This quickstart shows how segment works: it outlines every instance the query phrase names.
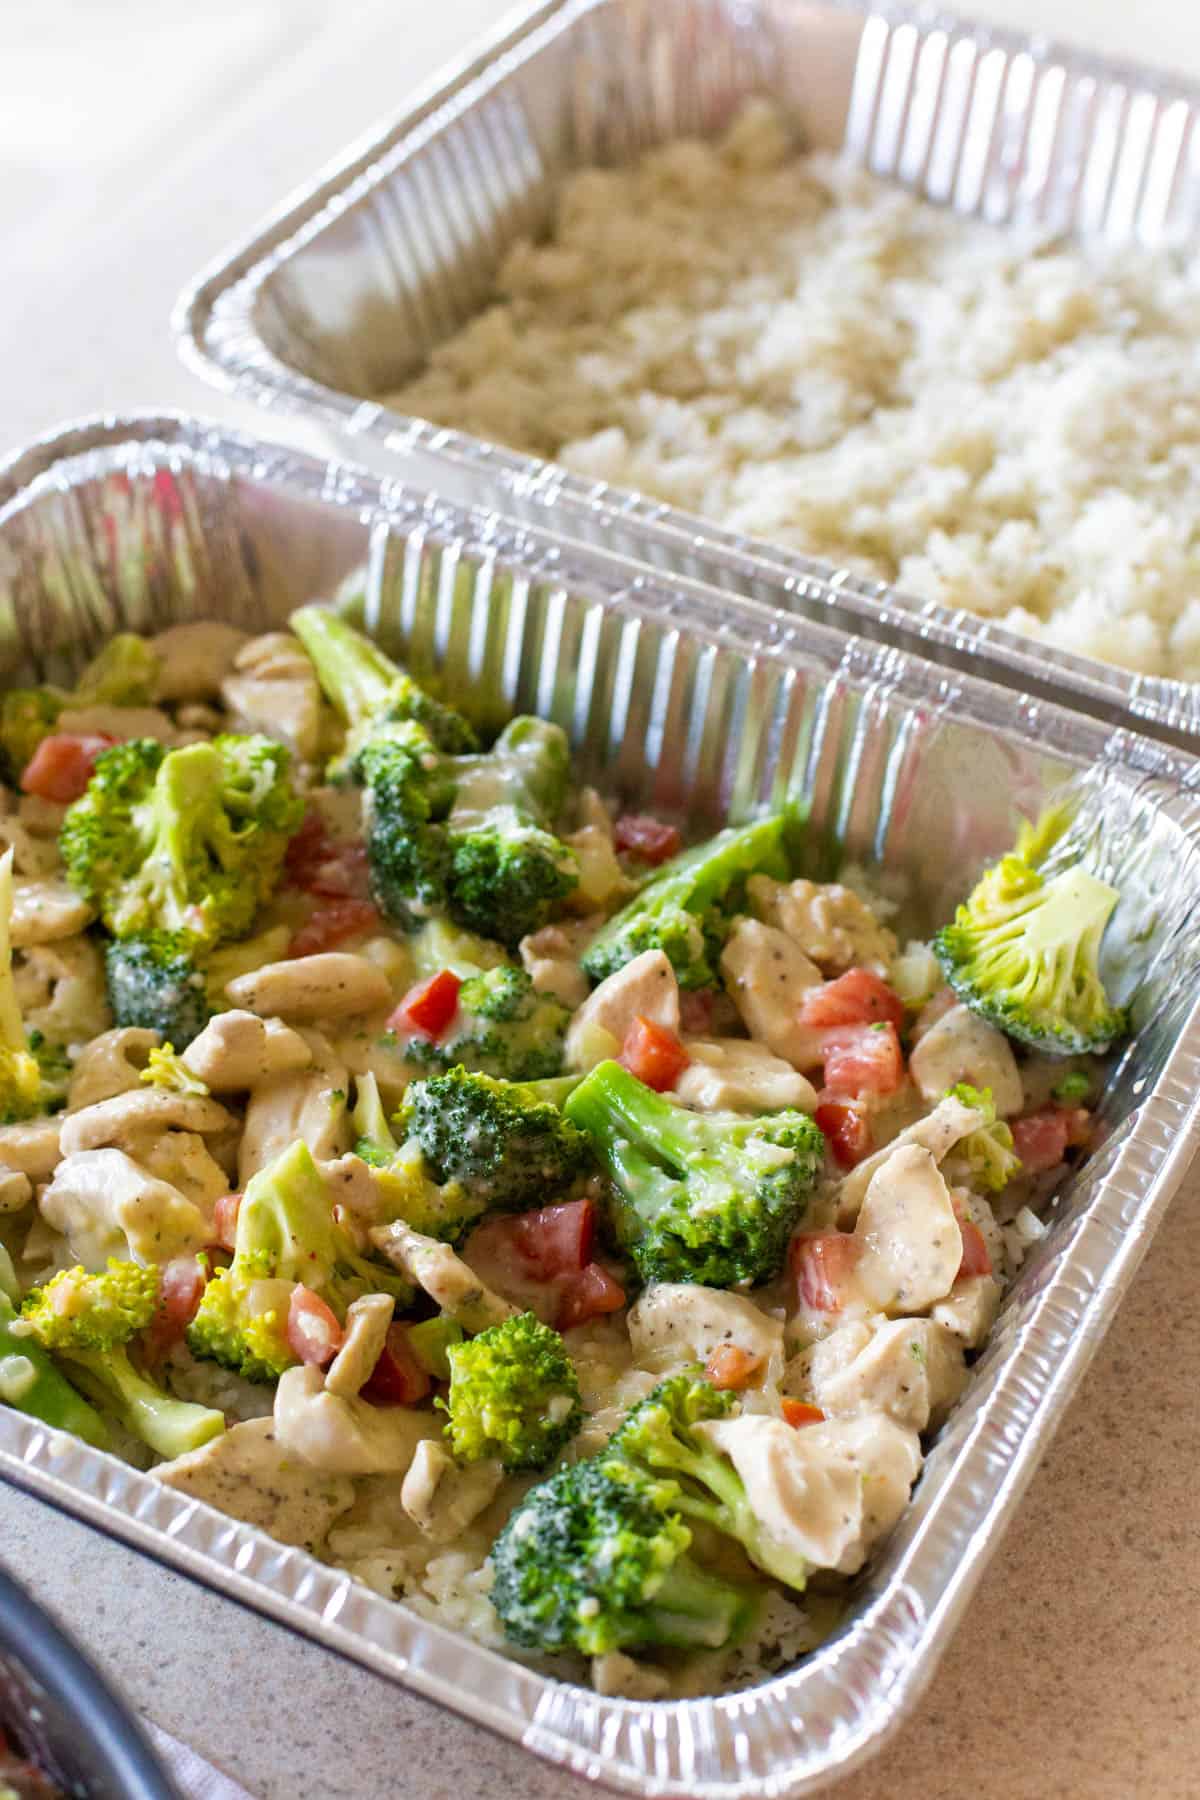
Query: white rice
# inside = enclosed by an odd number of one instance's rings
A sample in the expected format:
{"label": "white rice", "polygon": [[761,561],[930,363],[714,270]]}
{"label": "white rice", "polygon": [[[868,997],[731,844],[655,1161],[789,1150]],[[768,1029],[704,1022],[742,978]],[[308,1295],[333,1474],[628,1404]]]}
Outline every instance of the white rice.
{"label": "white rice", "polygon": [[500,270],[500,301],[442,348],[392,405],[564,463],[583,474],[632,487],[734,527],[897,582],[909,592],[994,619],[1053,645],[1153,674],[1200,679],[1200,284],[1181,260],[1128,248],[1092,253],[955,218],[826,155],[795,156],[777,114],[761,102],[747,109],[722,145],[674,142],[627,170],[580,172],[563,186],[551,242],[516,245]]}

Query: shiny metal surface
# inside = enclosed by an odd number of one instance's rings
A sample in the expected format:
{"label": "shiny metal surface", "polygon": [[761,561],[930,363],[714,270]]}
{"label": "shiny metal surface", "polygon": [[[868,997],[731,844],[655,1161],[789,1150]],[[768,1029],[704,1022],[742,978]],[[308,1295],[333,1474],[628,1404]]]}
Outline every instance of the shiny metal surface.
{"label": "shiny metal surface", "polygon": [[1015,821],[1069,781],[1081,797],[1073,841],[1122,889],[1106,971],[1123,995],[1137,989],[1136,1031],[1108,1082],[1099,1148],[1056,1200],[1049,1231],[1016,1280],[963,1400],[933,1446],[909,1512],[858,1590],[846,1627],[801,1666],[752,1691],[712,1700],[637,1705],[548,1680],[417,1617],[310,1558],[0,1406],[0,1474],[276,1618],[570,1767],[631,1793],[715,1800],[807,1794],[874,1749],[919,1693],[1175,1190],[1200,1134],[1200,763],[1164,745],[843,634],[498,518],[183,419],[142,417],[72,427],[0,467],[0,660],[17,672],[64,667],[115,628],[215,613],[266,626],[366,562],[366,620],[419,671],[438,670],[484,716],[535,708],[565,725],[586,775],[639,804],[678,807],[699,830],[786,795],[807,806],[814,859],[844,851],[907,877],[917,924],[943,914],[981,864],[1010,841]]}
{"label": "shiny metal surface", "polygon": [[428,353],[488,300],[492,273],[511,241],[544,225],[556,181],[587,162],[617,161],[680,132],[716,133],[748,93],[774,94],[797,120],[809,145],[844,148],[865,165],[964,213],[1119,242],[1196,244],[1200,222],[1199,92],[1169,76],[962,21],[937,9],[851,0],[546,0],[522,8],[494,39],[207,272],[181,297],[174,320],[182,353],[201,373],[267,405],[302,410],[355,439],[354,454],[482,504],[817,619],[831,606],[840,627],[898,643],[953,668],[979,666],[1023,692],[1065,697],[1114,722],[1124,718],[1176,741],[1200,734],[1200,685],[1138,676],[1047,647],[988,621],[938,606],[514,452],[386,410],[369,396],[395,390]]}

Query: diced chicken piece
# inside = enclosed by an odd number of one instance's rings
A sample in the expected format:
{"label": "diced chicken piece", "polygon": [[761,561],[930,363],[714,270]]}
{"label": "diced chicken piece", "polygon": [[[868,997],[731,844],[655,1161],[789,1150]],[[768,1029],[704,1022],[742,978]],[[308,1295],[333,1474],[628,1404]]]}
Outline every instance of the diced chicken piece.
{"label": "diced chicken piece", "polygon": [[910,940],[892,961],[887,979],[889,984],[908,1009],[924,1008],[932,997],[944,984],[944,978],[932,946],[926,941]]}
{"label": "diced chicken piece", "polygon": [[50,1116],[26,1121],[0,1126],[0,1164],[24,1174],[34,1182],[45,1180],[53,1174],[61,1155],[60,1138],[61,1116]]}
{"label": "diced chicken piece", "polygon": [[745,1111],[758,1114],[792,1107],[812,1114],[817,1105],[817,1094],[810,1081],[789,1063],[754,1040],[730,1039],[684,1039],[690,1061],[676,1082],[675,1093],[686,1105],[704,1111]]}
{"label": "diced chicken piece", "polygon": [[869,1184],[878,1170],[898,1148],[913,1145],[927,1150],[939,1164],[956,1144],[985,1123],[985,1115],[951,1096],[942,1100],[931,1112],[904,1129],[886,1145],[859,1164],[844,1177],[837,1188],[837,1216],[839,1224],[845,1228],[853,1226]]}
{"label": "diced chicken piece", "polygon": [[635,1361],[664,1370],[686,1364],[705,1363],[717,1347],[727,1343],[762,1359],[764,1370],[783,1357],[783,1324],[744,1296],[695,1284],[658,1283],[647,1288],[628,1313],[627,1325]]}
{"label": "diced chicken piece", "polygon": [[474,1334],[513,1315],[518,1309],[490,1290],[450,1246],[416,1232],[402,1222],[398,1221],[369,1230],[372,1243],[468,1332]]}
{"label": "diced chicken piece", "polygon": [[157,634],[151,642],[160,660],[155,685],[155,698],[161,701],[210,701],[219,695],[221,684],[246,640],[246,633],[233,626],[217,620],[181,623]]}
{"label": "diced chicken piece", "polygon": [[233,1092],[253,1089],[269,1078],[307,1068],[312,1064],[312,1049],[301,1035],[274,1016],[264,1019],[251,1012],[235,1009],[217,1014],[182,1053],[184,1065],[213,1091]]}
{"label": "diced chicken piece", "polygon": [[678,1034],[680,1026],[679,985],[669,959],[662,951],[649,949],[600,982],[572,1019],[564,1049],[569,1067],[586,1070],[607,1057],[617,1055],[635,1018],[643,1017]]}
{"label": "diced chicken piece", "polygon": [[39,1198],[39,1210],[46,1223],[66,1237],[73,1256],[88,1268],[103,1268],[109,1255],[132,1255],[139,1263],[162,1263],[205,1247],[212,1235],[205,1213],[176,1188],[152,1176],[121,1149],[108,1147],[66,1155]]}
{"label": "diced chicken piece", "polygon": [[[50,859],[44,866],[54,868],[59,862],[57,843],[67,805],[32,795],[22,795],[18,803],[17,814],[20,823],[33,839],[54,840],[44,846]],[[19,852],[15,864],[21,868],[21,860]]]}
{"label": "diced chicken piece", "polygon": [[798,1007],[804,992],[822,981],[821,971],[783,931],[752,918],[738,919],[722,951],[721,970],[731,996],[750,1035],[801,1072],[819,1066],[823,1059],[822,1034],[799,1024]]}
{"label": "diced chicken piece", "polygon": [[21,881],[61,873],[61,862],[56,841],[64,809],[58,807],[53,832],[41,836],[32,830],[19,813],[7,812],[0,816],[0,854],[12,848],[14,881],[18,888]]}
{"label": "diced chicken piece", "polygon": [[121,1093],[66,1115],[61,1122],[60,1145],[63,1156],[113,1145],[124,1146],[131,1137],[173,1129],[205,1136],[223,1134],[236,1127],[236,1119],[220,1103],[206,1097],[139,1085],[138,1089]]}
{"label": "diced chicken piece", "polygon": [[400,1491],[401,1505],[419,1529],[435,1543],[452,1543],[491,1504],[504,1476],[499,1461],[485,1460],[462,1468],[439,1442],[426,1438],[418,1445]]}
{"label": "diced chicken piece", "polygon": [[632,891],[632,886],[621,867],[610,832],[596,824],[587,824],[565,837],[563,841],[574,850],[579,865],[579,883],[565,902],[573,912],[588,914],[600,909],[611,910]]}
{"label": "diced chicken piece", "polygon": [[286,1451],[279,1443],[271,1417],[236,1424],[201,1448],[155,1468],[152,1473],[163,1484],[247,1524],[261,1528],[281,1543],[313,1548],[321,1543],[334,1520],[350,1509],[356,1499],[352,1481],[340,1475],[321,1475]]}
{"label": "diced chicken piece", "polygon": [[812,1399],[829,1416],[846,1416],[865,1412],[886,1414],[901,1425],[918,1432],[939,1424],[961,1393],[967,1377],[961,1342],[931,1318],[844,1324],[809,1352],[808,1379]]}
{"label": "diced chicken piece", "polygon": [[854,1574],[862,1567],[873,1548],[891,1532],[905,1510],[923,1461],[918,1434],[879,1414],[861,1414],[849,1419],[836,1419],[803,1428],[795,1435],[808,1440],[811,1448],[855,1469],[861,1482],[861,1524],[857,1543],[850,1544],[836,1567],[839,1573]]}
{"label": "diced chicken piece", "polygon": [[226,676],[221,683],[221,697],[234,718],[234,729],[261,732],[288,745],[301,762],[314,762],[320,748],[321,696],[313,665],[296,639],[287,633],[269,633],[250,641],[235,656],[235,673]]}
{"label": "diced chicken piece", "polygon": [[90,905],[61,877],[49,875],[30,879],[19,879],[14,882],[11,922],[11,942],[18,949],[57,941],[76,936],[87,928],[95,915]]}
{"label": "diced chicken piece", "polygon": [[948,1295],[931,1309],[931,1319],[959,1340],[968,1348],[979,1348],[988,1337],[999,1309],[1002,1293],[1001,1284],[993,1275],[963,1276],[955,1282]]}
{"label": "diced chicken piece", "polygon": [[148,1066],[149,1052],[160,1044],[160,1033],[142,1028],[123,1027],[105,1032],[84,1046],[74,1065],[68,1092],[68,1111],[77,1112],[123,1093],[145,1091],[140,1074]]}
{"label": "diced chicken piece", "polygon": [[861,1247],[855,1271],[856,1284],[879,1310],[892,1314],[921,1312],[949,1293],[962,1260],[962,1239],[950,1192],[930,1152],[912,1143],[894,1148],[870,1181],[853,1234]]}
{"label": "diced chicken piece", "polygon": [[337,1396],[352,1397],[359,1393],[373,1371],[385,1346],[394,1311],[394,1301],[389,1295],[366,1294],[348,1306],[343,1343],[327,1370],[325,1378],[326,1391]]}
{"label": "diced chicken piece", "polygon": [[588,998],[589,982],[578,961],[584,943],[594,932],[600,922],[596,917],[572,924],[558,922],[543,927],[522,939],[519,946],[521,960],[537,991],[557,995],[569,1008],[576,1009]]}
{"label": "diced chicken piece", "polygon": [[313,1052],[314,1067],[270,1078],[251,1091],[238,1152],[238,1177],[240,1186],[300,1138],[304,1140],[318,1163],[333,1160],[348,1151],[351,1134],[347,1103],[349,1072],[320,1034],[312,1033],[305,1038]]}
{"label": "diced chicken piece", "polygon": [[327,1392],[322,1371],[311,1365],[299,1365],[284,1372],[277,1386],[274,1410],[275,1432],[280,1448],[313,1469],[336,1475],[402,1475],[408,1470],[419,1441],[438,1428],[431,1414],[403,1406],[376,1407],[361,1399]]}
{"label": "diced chicken piece", "polygon": [[827,975],[836,975],[852,967],[865,967],[885,980],[897,948],[895,936],[879,923],[861,897],[850,888],[839,884],[821,884],[803,879],[784,884],[758,874],[747,883],[749,901],[758,918],[784,932]]}
{"label": "diced chicken piece", "polygon": [[33,1187],[29,1176],[20,1170],[0,1165],[0,1214],[20,1212],[28,1205],[33,1196]]}
{"label": "diced chicken piece", "polygon": [[54,729],[64,735],[103,735],[120,742],[149,737],[171,747],[180,742],[180,735],[170,717],[159,708],[98,703],[75,708],[67,708],[59,716]]}
{"label": "diced chicken piece", "polygon": [[225,992],[236,1007],[245,1008],[261,1016],[275,1016],[285,1020],[321,1023],[387,1009],[393,1000],[391,986],[384,971],[361,955],[332,951],[266,964],[227,983]]}
{"label": "diced chicken piece", "polygon": [[112,1024],[105,983],[103,957],[98,945],[85,935],[19,950],[14,957],[14,981],[18,1001],[27,1030],[38,1029],[53,1042],[84,1043],[106,1031]]}
{"label": "diced chicken piece", "polygon": [[1025,1105],[1022,1083],[1012,1049],[1003,1033],[963,1005],[954,1005],[922,1037],[910,1056],[909,1073],[926,1101],[936,1101],[957,1084],[966,1083],[978,1089],[990,1089],[998,1116],[1009,1117],[1020,1113]]}
{"label": "diced chicken piece", "polygon": [[644,1701],[662,1699],[671,1694],[671,1679],[661,1670],[639,1662],[622,1652],[615,1651],[594,1657],[591,1664],[592,1686],[599,1695]]}
{"label": "diced chicken piece", "polygon": [[172,1130],[163,1132],[153,1128],[145,1132],[129,1134],[121,1147],[149,1174],[173,1186],[194,1203],[211,1224],[215,1201],[230,1190],[230,1183],[223,1166],[210,1152],[206,1140],[198,1134]]}

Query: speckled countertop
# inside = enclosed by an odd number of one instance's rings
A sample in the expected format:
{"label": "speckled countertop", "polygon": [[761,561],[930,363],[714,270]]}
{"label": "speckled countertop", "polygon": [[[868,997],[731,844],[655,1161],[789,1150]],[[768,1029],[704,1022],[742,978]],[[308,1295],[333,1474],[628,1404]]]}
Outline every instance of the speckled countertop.
{"label": "speckled countertop", "polygon": [[[873,1761],[834,1790],[843,1800],[1195,1800],[1200,1793],[1200,1404],[1200,1342],[1195,1299],[1200,1286],[1200,1181],[1193,1175],[1174,1205],[918,1711]],[[25,1496],[0,1487],[0,1544],[5,1559],[65,1618],[148,1716],[236,1776],[258,1800],[312,1800],[327,1796],[489,1800],[508,1792],[527,1800],[571,1800],[595,1789],[121,1547]]]}

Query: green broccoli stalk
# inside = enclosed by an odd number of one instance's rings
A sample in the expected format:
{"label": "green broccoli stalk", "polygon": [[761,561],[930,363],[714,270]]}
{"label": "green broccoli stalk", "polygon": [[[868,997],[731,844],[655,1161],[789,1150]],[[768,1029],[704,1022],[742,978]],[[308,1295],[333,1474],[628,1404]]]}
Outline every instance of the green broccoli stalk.
{"label": "green broccoli stalk", "polygon": [[697,989],[716,985],[721,948],[749,877],[757,872],[782,879],[789,873],[784,845],[786,816],[778,815],[729,829],[671,859],[593,938],[582,959],[583,969],[596,984],[648,949],[659,949],[667,955],[683,988]]}
{"label": "green broccoli stalk", "polygon": [[688,1554],[693,1534],[665,1497],[664,1484],[638,1477],[628,1466],[592,1459],[566,1467],[535,1487],[513,1512],[492,1549],[492,1602],[509,1638],[523,1648],[552,1653],[574,1650],[589,1655],[643,1648],[718,1649],[737,1641],[754,1621],[759,1597],[754,1591],[701,1569]]}
{"label": "green broccoli stalk", "polygon": [[390,1267],[360,1256],[344,1231],[336,1224],[326,1183],[306,1144],[299,1140],[249,1180],[239,1206],[232,1263],[213,1274],[186,1334],[189,1347],[197,1358],[213,1360],[257,1382],[273,1381],[297,1361],[288,1341],[288,1318],[293,1291],[301,1284],[323,1298],[341,1318],[352,1300],[372,1291],[390,1294],[400,1307],[410,1304],[412,1287]]}
{"label": "green broccoli stalk", "polygon": [[644,1281],[693,1282],[716,1287],[769,1280],[776,1273],[823,1165],[825,1140],[812,1118],[790,1109],[760,1118],[692,1112],[648,1088],[615,1061],[605,1061],[591,1071],[566,1101],[563,1115],[586,1134],[611,1183],[610,1216],[617,1236]]}
{"label": "green broccoli stalk", "polygon": [[42,1109],[43,1076],[37,1058],[30,1047],[19,1006],[13,974],[10,930],[13,901],[13,851],[10,847],[0,859],[0,1124],[28,1118]]}
{"label": "green broccoli stalk", "polygon": [[411,721],[420,725],[439,750],[459,755],[479,748],[475,732],[463,715],[434,699],[376,645],[328,607],[314,604],[302,608],[291,615],[290,624],[312,661],[322,689],[348,728],[347,752],[352,756],[370,737],[385,734],[389,726]]}
{"label": "green broccoli stalk", "polygon": [[455,1183],[480,1216],[494,1210],[517,1211],[547,1203],[547,1199],[563,1193],[590,1164],[589,1140],[552,1105],[537,1098],[530,1088],[457,1067],[442,1075],[410,1084],[398,1122],[420,1148],[430,1173],[438,1183]]}
{"label": "green broccoli stalk", "polygon": [[109,1434],[99,1413],[79,1395],[56,1366],[50,1354],[20,1319],[9,1293],[0,1290],[0,1401],[56,1430],[65,1431],[99,1448],[109,1447]]}
{"label": "green broccoli stalk", "polygon": [[206,943],[246,935],[258,910],[278,882],[288,840],[302,821],[303,802],[290,783],[288,750],[266,738],[227,736],[169,751],[153,739],[135,740],[101,754],[85,794],[68,809],[59,838],[68,880],[98,909],[106,926],[118,939],[158,930],[187,934]]}
{"label": "green broccoli stalk", "polygon": [[160,659],[150,643],[134,633],[116,634],[85,669],[73,691],[46,684],[28,689],[10,689],[0,700],[0,766],[6,779],[15,785],[42,741],[53,733],[64,710],[95,705],[141,705],[153,699]]}
{"label": "green broccoli stalk", "polygon": [[212,1016],[207,990],[203,944],[189,934],[154,930],[139,935],[110,941],[105,950],[105,967],[108,995],[116,1026],[152,1029],[182,1052],[202,1030]]}
{"label": "green broccoli stalk", "polygon": [[134,1366],[128,1350],[129,1341],[153,1321],[160,1287],[158,1269],[110,1259],[107,1270],[92,1274],[79,1266],[62,1272],[26,1298],[21,1317],[39,1343],[62,1362],[80,1387],[160,1456],[171,1459],[200,1447],[226,1429],[222,1413],[172,1398]]}
{"label": "green broccoli stalk", "polygon": [[952,921],[934,937],[934,949],[947,981],[959,999],[1012,1038],[1044,1053],[1058,1056],[1102,1051],[1127,1029],[1124,1014],[1108,1000],[1097,966],[1102,937],[1120,895],[1078,864],[1047,880],[1017,855],[1008,855],[986,872]]}
{"label": "green broccoli stalk", "polygon": [[510,1473],[541,1469],[553,1461],[581,1426],[583,1411],[577,1373],[559,1334],[528,1311],[495,1324],[469,1340],[446,1347],[451,1376],[448,1398],[436,1402],[448,1415],[445,1429],[456,1458],[465,1464],[494,1457]]}
{"label": "green broccoli stalk", "polygon": [[699,1422],[726,1417],[735,1409],[736,1395],[716,1389],[699,1375],[685,1372],[667,1378],[633,1408],[599,1456],[603,1465],[626,1465],[663,1484],[665,1505],[688,1520],[699,1521],[739,1542],[753,1564],[794,1589],[804,1589],[809,1567],[803,1558],[766,1532],[758,1520],[742,1480],[730,1461],[694,1430]]}
{"label": "green broccoli stalk", "polygon": [[465,980],[458,993],[458,1011],[445,1033],[435,1041],[418,1032],[396,1037],[396,1046],[405,1061],[437,1071],[459,1066],[506,1081],[527,1082],[557,1077],[561,1072],[570,1010],[556,995],[537,991],[527,971],[515,965],[505,964]]}
{"label": "green broccoli stalk", "polygon": [[985,1123],[959,1141],[941,1165],[943,1175],[952,1186],[965,1186],[986,1191],[999,1191],[1020,1174],[1023,1166],[1015,1151],[1012,1131],[1004,1120],[997,1118],[991,1088],[980,1090],[965,1082],[948,1089],[946,1097],[957,1098],[962,1104],[983,1114]]}

